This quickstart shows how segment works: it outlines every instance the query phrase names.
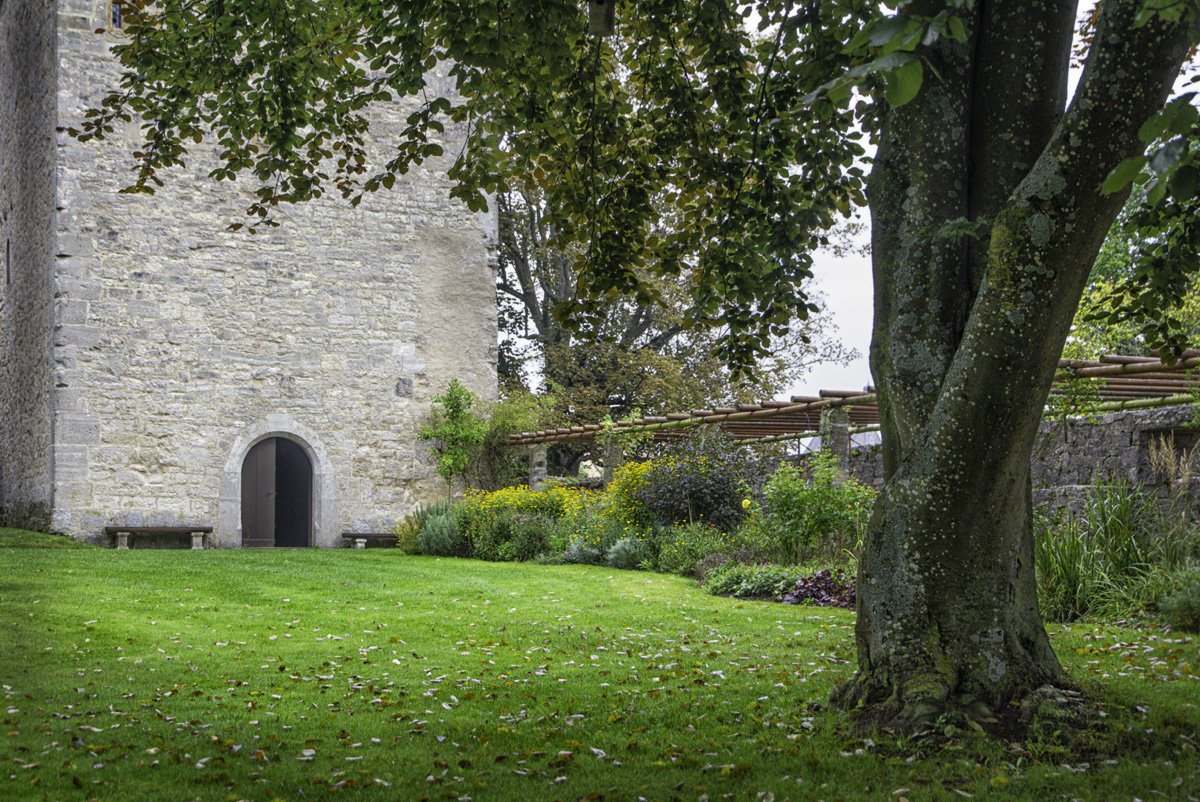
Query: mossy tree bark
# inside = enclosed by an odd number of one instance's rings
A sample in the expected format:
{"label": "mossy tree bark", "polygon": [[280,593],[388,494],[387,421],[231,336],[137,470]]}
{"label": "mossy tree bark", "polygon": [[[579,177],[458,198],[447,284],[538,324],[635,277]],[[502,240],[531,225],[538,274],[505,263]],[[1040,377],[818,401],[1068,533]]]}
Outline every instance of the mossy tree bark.
{"label": "mossy tree bark", "polygon": [[[871,358],[880,407],[885,457],[885,486],[875,506],[860,570],[857,620],[858,672],[834,697],[842,706],[864,705],[877,721],[905,726],[920,723],[951,707],[982,716],[1045,685],[1066,681],[1037,612],[1028,459],[1059,355],[1093,260],[1126,196],[1100,194],[1101,184],[1117,163],[1140,152],[1139,126],[1162,107],[1189,47],[1182,27],[1156,19],[1138,28],[1134,22],[1141,0],[1106,0],[1079,88],[1065,109],[1075,3],[1038,0],[1022,3],[978,2],[967,12],[968,42],[941,40],[924,50],[926,80],[915,100],[885,114],[870,184],[876,301]],[[946,6],[937,0],[918,0],[903,9],[911,15],[936,14]]]}

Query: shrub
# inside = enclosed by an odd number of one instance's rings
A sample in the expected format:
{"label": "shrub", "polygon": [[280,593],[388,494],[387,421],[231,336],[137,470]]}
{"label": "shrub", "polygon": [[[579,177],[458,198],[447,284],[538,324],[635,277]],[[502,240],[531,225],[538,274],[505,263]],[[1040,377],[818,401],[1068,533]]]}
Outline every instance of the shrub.
{"label": "shrub", "polygon": [[1141,612],[1162,613],[1164,602],[1192,582],[1200,580],[1200,565],[1186,564],[1173,570],[1169,570],[1161,566],[1155,566],[1132,581],[1111,587],[1104,595],[1103,605],[1106,611],[1120,617],[1131,617]]}
{"label": "shrub", "polygon": [[[492,492],[469,491],[461,502],[454,507],[460,533],[469,541],[476,555],[482,559],[494,560],[511,559],[502,557],[499,549],[501,544],[509,542],[515,536],[510,530],[511,522],[516,519],[539,521],[538,539],[545,544],[542,549],[547,551],[557,539],[555,522],[565,517],[583,514],[593,503],[594,493],[576,488],[557,486],[535,491],[526,486],[515,486]],[[526,535],[526,540],[531,541],[532,535]]]}
{"label": "shrub", "polygon": [[1035,558],[1040,606],[1045,619],[1068,621],[1093,612],[1119,615],[1158,610],[1170,589],[1176,586],[1175,572],[1184,570],[1197,542],[1194,527],[1169,511],[1165,513],[1139,487],[1120,478],[1098,484],[1079,513],[1062,515],[1053,519],[1041,514],[1035,516]]}
{"label": "shrub", "polygon": [[603,494],[598,511],[601,516],[615,524],[622,526],[642,527],[651,525],[654,521],[655,515],[638,497],[638,493],[646,485],[646,473],[652,468],[652,461],[627,463],[616,469],[612,480]]}
{"label": "shrub", "polygon": [[702,437],[691,435],[672,445],[664,455],[653,460],[643,474],[645,482],[636,492],[637,499],[654,514],[656,523],[660,525],[676,525],[708,522],[721,529],[734,529],[746,515],[743,503],[748,493],[744,478],[746,461],[737,447],[722,437]]}
{"label": "shrub", "polygon": [[748,508],[748,515],[736,532],[737,549],[726,555],[730,561],[747,564],[768,563],[794,563],[795,559],[794,552],[783,547],[780,540],[767,523],[760,506],[752,504]]}
{"label": "shrub", "polygon": [[856,602],[856,590],[853,578],[840,568],[832,568],[822,570],[797,581],[794,588],[783,596],[781,602],[788,604],[811,604],[815,606],[829,606],[855,610]]}
{"label": "shrub", "polygon": [[505,398],[497,402],[483,404],[483,412],[487,422],[487,429],[479,443],[469,447],[469,455],[465,476],[468,484],[486,490],[495,490],[522,483],[528,478],[528,447],[515,448],[505,444],[514,432],[534,431],[545,427],[541,424],[554,402],[553,396],[538,397],[521,388],[507,392]]}
{"label": "shrub", "polygon": [[487,424],[469,411],[479,397],[456,379],[452,379],[444,393],[433,398],[436,406],[431,410],[429,422],[420,429],[417,436],[420,440],[433,441],[433,448],[437,454],[436,471],[447,483],[449,493],[452,488],[453,476],[465,473],[470,460],[471,449],[482,442],[487,430]]}
{"label": "shrub", "polygon": [[514,530],[514,536],[505,549],[512,559],[518,561],[529,561],[548,551],[550,545],[545,521],[538,519],[518,520]]}
{"label": "shrub", "polygon": [[509,513],[501,513],[479,519],[483,522],[473,543],[473,554],[476,558],[491,561],[529,561],[549,549],[549,539],[546,532],[547,520],[535,516],[529,517],[513,515]]}
{"label": "shrub", "polygon": [[708,523],[694,523],[659,529],[655,538],[660,544],[657,561],[657,569],[663,572],[685,575],[695,575],[698,564],[712,555],[727,555],[739,548],[737,538]]}
{"label": "shrub", "polygon": [[568,544],[564,554],[564,560],[569,563],[596,565],[603,564],[605,557],[605,552],[596,546],[585,533],[575,534]]}
{"label": "shrub", "polygon": [[488,561],[502,561],[501,547],[512,539],[513,519],[508,515],[501,514],[484,517],[480,516],[473,520],[476,526],[471,539],[472,547],[472,554],[475,558]]}
{"label": "shrub", "polygon": [[557,518],[577,512],[591,504],[591,491],[568,486],[554,485],[536,491],[525,485],[518,485],[491,492],[469,491],[461,504],[470,509],[472,513],[486,514],[504,511],[512,513],[533,514],[549,518]]}
{"label": "shrub", "polygon": [[566,550],[568,545],[577,532],[580,518],[585,516],[567,516],[559,519],[552,519],[546,522],[545,532],[547,539],[547,551],[556,555],[561,556]]}
{"label": "shrub", "polygon": [[776,598],[795,587],[803,574],[802,570],[794,566],[783,566],[772,564],[747,565],[728,562],[709,572],[704,581],[705,590],[714,595],[729,595],[739,597],[769,597]]}
{"label": "shrub", "polygon": [[1108,579],[1100,553],[1088,539],[1085,528],[1072,519],[1056,521],[1038,515],[1035,519],[1035,565],[1038,586],[1039,604],[1043,617],[1053,621],[1071,621],[1097,607]]}
{"label": "shrub", "polygon": [[606,556],[616,543],[624,538],[646,539],[645,530],[640,527],[623,524],[619,521],[614,521],[604,515],[587,512],[583,512],[573,516],[564,518],[554,533],[555,540],[564,539],[565,543],[562,550],[567,561],[591,564],[601,564],[605,562]]}
{"label": "shrub", "polygon": [[852,478],[843,478],[831,454],[819,451],[810,457],[808,465],[812,480],[807,482],[801,470],[787,463],[782,464],[764,489],[763,524],[778,541],[784,552],[798,563],[818,555],[826,559],[838,559],[845,553],[855,553],[862,539],[875,495],[875,490],[863,486]]}
{"label": "shrub", "polygon": [[468,556],[471,544],[460,534],[455,514],[445,514],[428,518],[418,537],[418,546],[423,554],[438,556]]}
{"label": "shrub", "polygon": [[630,570],[638,568],[641,564],[650,560],[651,552],[645,541],[636,537],[624,537],[615,542],[606,555],[606,563],[611,567]]}
{"label": "shrub", "polygon": [[418,540],[422,524],[413,516],[409,516],[399,519],[392,529],[392,533],[397,536],[396,547],[406,554],[416,554],[420,552]]}
{"label": "shrub", "polygon": [[733,556],[722,552],[715,552],[697,561],[693,568],[693,572],[702,585],[704,585],[709,576],[716,570],[728,565],[737,565],[746,561],[735,560]]}
{"label": "shrub", "polygon": [[419,535],[429,517],[449,514],[454,507],[454,503],[446,500],[439,500],[430,504],[418,504],[410,515],[398,520],[392,531],[397,537],[396,547],[408,554],[417,554],[422,552],[419,543]]}
{"label": "shrub", "polygon": [[412,515],[422,527],[428,518],[447,514],[451,512],[455,506],[455,502],[442,499],[430,503],[417,505]]}
{"label": "shrub", "polygon": [[1200,578],[1195,578],[1188,582],[1176,593],[1164,599],[1160,604],[1161,610],[1168,622],[1173,628],[1195,632],[1200,632]]}
{"label": "shrub", "polygon": [[1153,562],[1154,519],[1153,504],[1141,493],[1139,488],[1122,479],[1115,479],[1098,484],[1094,489],[1084,510],[1084,524],[1090,544],[1101,554],[1110,578],[1128,577],[1145,571]]}

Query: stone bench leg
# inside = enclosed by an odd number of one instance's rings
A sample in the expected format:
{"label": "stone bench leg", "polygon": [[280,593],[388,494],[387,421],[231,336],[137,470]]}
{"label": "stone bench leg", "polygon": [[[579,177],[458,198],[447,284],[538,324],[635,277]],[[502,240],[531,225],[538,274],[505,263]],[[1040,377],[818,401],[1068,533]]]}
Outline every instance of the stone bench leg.
{"label": "stone bench leg", "polygon": [[120,550],[128,550],[129,546],[128,544],[129,536],[129,532],[119,532],[115,534],[116,542],[116,548]]}
{"label": "stone bench leg", "polygon": [[204,550],[204,533],[200,532],[191,532],[192,542],[191,550]]}
{"label": "stone bench leg", "polygon": [[366,549],[367,540],[366,538],[354,538],[354,548],[359,549]]}

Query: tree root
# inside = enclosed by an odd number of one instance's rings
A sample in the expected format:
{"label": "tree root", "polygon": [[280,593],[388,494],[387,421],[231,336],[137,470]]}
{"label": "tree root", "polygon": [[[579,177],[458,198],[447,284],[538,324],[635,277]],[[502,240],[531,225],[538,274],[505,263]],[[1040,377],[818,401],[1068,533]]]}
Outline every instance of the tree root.
{"label": "tree root", "polygon": [[1035,688],[1015,689],[997,688],[986,698],[963,690],[959,683],[932,674],[911,679],[898,689],[889,683],[865,681],[862,677],[856,677],[837,688],[830,703],[851,712],[858,726],[863,729],[879,728],[909,733],[927,731],[934,723],[949,714],[957,714],[973,721],[984,731],[1006,738],[1018,731],[1023,731],[1038,714],[1067,715],[1077,714],[1084,703],[1083,695],[1064,681],[1059,685],[1045,684]]}

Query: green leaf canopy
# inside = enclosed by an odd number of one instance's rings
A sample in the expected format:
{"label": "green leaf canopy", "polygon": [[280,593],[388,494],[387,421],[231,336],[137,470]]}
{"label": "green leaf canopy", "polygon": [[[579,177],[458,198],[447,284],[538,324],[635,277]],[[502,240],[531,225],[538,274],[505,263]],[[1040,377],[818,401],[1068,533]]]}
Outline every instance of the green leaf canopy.
{"label": "green leaf canopy", "polygon": [[[475,0],[242,0],[133,0],[124,4],[128,41],[114,48],[128,72],[76,135],[101,139],[120,122],[141,118],[145,138],[131,192],[153,192],[164,169],[181,164],[198,142],[216,143],[218,180],[247,175],[260,183],[249,226],[271,225],[274,208],[337,191],[353,203],[442,151],[437,136],[452,124],[465,132],[465,145],[452,157],[453,194],[475,209],[485,208],[489,192],[536,187],[547,201],[558,243],[581,246],[580,293],[554,311],[561,320],[588,323],[616,293],[651,302],[656,290],[639,276],[683,277],[690,289],[687,325],[720,330],[717,352],[736,371],[750,366],[771,338],[811,310],[800,284],[810,276],[810,254],[839,213],[863,202],[861,128],[852,111],[818,90],[860,62],[871,62],[880,50],[865,43],[856,57],[845,46],[879,10],[858,0],[804,4],[774,1],[755,4],[756,25],[747,9],[714,0],[658,0],[620,4],[617,37],[588,37],[585,4],[575,0],[498,3]],[[370,163],[367,105],[408,97],[413,108],[386,163]],[[884,93],[895,104],[910,99],[920,85],[922,65],[898,50],[902,63],[883,76]],[[883,65],[855,73],[867,82]],[[871,39],[891,38],[888,27]]]}

